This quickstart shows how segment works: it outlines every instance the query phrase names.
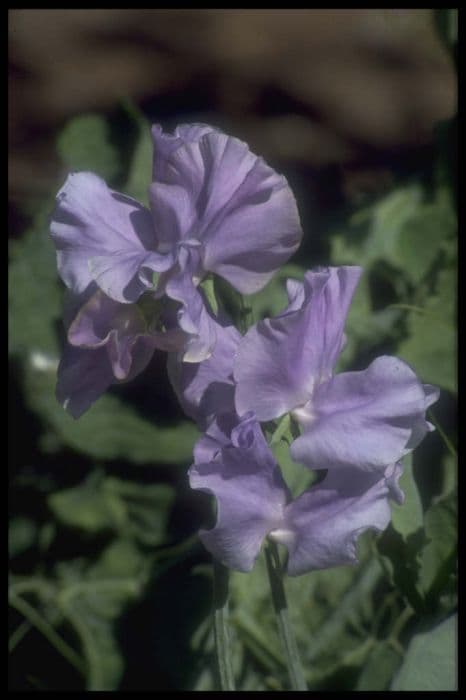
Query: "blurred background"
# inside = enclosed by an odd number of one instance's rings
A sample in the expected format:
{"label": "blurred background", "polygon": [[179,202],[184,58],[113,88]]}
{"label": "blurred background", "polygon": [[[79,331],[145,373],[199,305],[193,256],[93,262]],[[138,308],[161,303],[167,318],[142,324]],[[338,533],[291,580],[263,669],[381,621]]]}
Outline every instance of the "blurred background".
{"label": "blurred background", "polygon": [[413,170],[424,166],[432,145],[434,124],[456,114],[456,76],[450,55],[437,35],[430,10],[133,10],[15,10],[9,15],[10,77],[9,85],[10,195],[15,218],[26,201],[48,194],[60,177],[60,166],[54,144],[57,131],[72,117],[84,112],[114,113],[123,98],[134,100],[152,121],[174,123],[197,119],[218,124],[248,142],[253,150],[279,166],[303,171],[308,200],[319,189],[335,203],[338,196],[352,197],[361,190],[383,187],[393,169]]}
{"label": "blurred background", "polygon": [[[61,325],[62,288],[57,277],[47,224],[55,195],[70,169],[95,170],[115,188],[144,200],[150,176],[151,146],[146,124],[159,123],[169,130],[182,122],[203,121],[241,139],[287,177],[296,196],[305,234],[301,249],[268,289],[250,300],[256,315],[276,313],[283,303],[283,280],[318,264],[362,264],[366,271],[348,322],[348,341],[341,368],[360,369],[382,352],[397,354],[410,362],[424,381],[441,386],[441,400],[432,408],[438,431],[428,436],[406,471],[407,504],[381,539],[363,538],[360,567],[312,574],[288,582],[310,689],[424,689],[425,678],[412,677],[420,637],[445,650],[445,684],[451,682],[454,654],[449,644],[456,605],[456,11],[452,10],[10,10],[9,25],[10,444],[11,689],[211,689],[216,686],[212,663],[209,560],[194,536],[212,506],[204,495],[190,493],[185,478],[197,432],[182,414],[166,377],[164,355],[157,353],[146,373],[130,385],[115,387],[77,423],[67,416],[54,399],[55,372],[63,336]],[[232,608],[237,676],[243,689],[284,689],[287,683],[260,560],[253,575],[232,577]],[[297,477],[283,449],[277,457],[291,482]]]}

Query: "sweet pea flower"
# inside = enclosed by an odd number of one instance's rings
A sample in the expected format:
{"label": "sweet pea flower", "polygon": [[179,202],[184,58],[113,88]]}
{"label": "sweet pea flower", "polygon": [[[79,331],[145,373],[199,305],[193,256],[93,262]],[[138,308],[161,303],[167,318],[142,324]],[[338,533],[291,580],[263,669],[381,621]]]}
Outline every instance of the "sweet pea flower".
{"label": "sweet pea flower", "polygon": [[[313,570],[357,563],[356,542],[359,535],[367,529],[384,530],[391,520],[389,497],[400,504],[404,497],[397,483],[402,471],[400,464],[390,465],[380,474],[362,472],[351,468],[328,473],[322,481],[293,500],[254,415],[250,412],[239,422],[232,421],[230,438],[226,445],[222,435],[216,450],[205,451],[205,436],[200,441],[204,444],[197,451],[196,460],[189,470],[190,486],[215,496],[217,505],[216,523],[212,529],[199,531],[200,538],[209,552],[226,566],[244,572],[251,571],[266,536],[282,544],[288,549],[287,573],[293,577]],[[196,461],[203,457],[211,461]],[[215,441],[211,433],[212,447]]]}
{"label": "sweet pea flower", "polygon": [[361,273],[361,268],[355,267],[332,267],[306,273],[303,284],[289,279],[287,287],[289,302],[287,309],[276,318],[260,321],[248,331],[239,345],[234,368],[236,410],[240,416],[252,410],[260,421],[268,421],[289,412],[301,426],[302,434],[291,445],[292,458],[310,468],[331,470],[349,465],[365,471],[383,471],[387,465],[396,463],[416,446],[433,427],[425,418],[426,409],[440,396],[437,388],[421,383],[407,363],[394,357],[384,356],[375,359],[365,371],[332,374],[345,341],[343,329],[350,302]]}
{"label": "sweet pea flower", "polygon": [[131,198],[111,190],[101,178],[89,171],[70,174],[57,196],[57,204],[52,217],[51,232],[57,251],[58,270],[65,284],[76,294],[84,293],[93,282],[111,299],[122,304],[133,304],[149,289],[160,297],[165,295],[179,303],[178,322],[181,329],[194,339],[184,354],[184,361],[197,363],[210,356],[215,344],[215,337],[198,288],[199,281],[209,272],[220,275],[242,293],[252,293],[263,287],[275,272],[297,249],[302,235],[296,203],[286,180],[250,151],[246,144],[210,126],[196,124],[179,126],[172,135],[164,134],[159,126],[154,126],[152,132],[154,144],[153,181],[149,188],[150,210]]}
{"label": "sweet pea flower", "polygon": [[235,387],[232,373],[234,360],[241,337],[240,333],[223,314],[210,318],[215,332],[216,342],[213,352],[209,358],[199,363],[188,363],[183,360],[183,353],[172,353],[167,356],[167,367],[169,379],[182,408],[186,414],[193,419],[202,430],[206,430],[215,418],[225,413],[229,414],[234,412],[234,391]]}
{"label": "sweet pea flower", "polygon": [[170,328],[170,312],[156,300],[145,299],[137,304],[122,304],[107,296],[92,282],[84,294],[68,296],[65,311],[65,325],[67,329],[67,342],[58,368],[56,393],[60,403],[77,419],[113,384],[128,381],[144,370],[156,349],[175,352],[186,344],[186,334],[172,322]]}

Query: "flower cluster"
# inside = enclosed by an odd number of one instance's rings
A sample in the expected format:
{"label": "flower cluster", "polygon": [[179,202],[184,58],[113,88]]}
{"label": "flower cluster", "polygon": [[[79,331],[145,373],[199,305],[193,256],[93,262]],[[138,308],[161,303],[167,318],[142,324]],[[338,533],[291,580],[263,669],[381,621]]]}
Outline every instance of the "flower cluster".
{"label": "flower cluster", "polygon": [[[149,210],[127,196],[111,191],[102,179],[89,172],[71,174],[58,194],[51,225],[59,272],[69,291],[65,316],[67,343],[58,369],[57,398],[77,418],[112,384],[131,379],[146,367],[155,349],[167,351],[169,378],[184,410],[204,432],[196,445],[189,475],[191,487],[214,494],[217,504],[216,526],[199,534],[207,549],[227,566],[244,572],[251,569],[266,536],[287,547],[289,575],[356,561],[357,535],[369,528],[383,530],[390,521],[389,498],[401,503],[404,497],[398,485],[402,457],[415,448],[432,427],[425,417],[426,410],[438,397],[438,389],[421,383],[407,363],[394,357],[380,356],[363,371],[335,374],[335,366],[345,343],[344,324],[362,270],[358,267],[329,267],[307,272],[303,281],[287,280],[288,306],[278,317],[258,321],[243,336],[220,307],[210,303],[202,281],[209,275],[219,275],[243,295],[259,291],[298,248],[302,235],[296,203],[287,182],[240,141],[206,125],[184,125],[168,136],[157,125],[152,128],[154,151],[152,183],[149,188]],[[290,448],[293,459],[320,474],[319,483],[293,499],[259,425],[288,415],[297,428]]]}

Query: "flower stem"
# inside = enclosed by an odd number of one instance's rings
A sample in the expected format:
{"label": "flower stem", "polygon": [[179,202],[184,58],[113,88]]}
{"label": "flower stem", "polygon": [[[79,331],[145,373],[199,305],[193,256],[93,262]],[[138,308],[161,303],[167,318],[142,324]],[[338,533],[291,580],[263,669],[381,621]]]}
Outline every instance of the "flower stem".
{"label": "flower stem", "polygon": [[9,653],[12,653],[17,646],[32,627],[31,623],[27,620],[23,620],[17,628],[12,634],[9,639],[8,648]]}
{"label": "flower stem", "polygon": [[76,670],[84,676],[86,673],[86,667],[85,663],[81,658],[65,641],[41,615],[24,599],[14,593],[10,593],[9,598],[9,604],[13,607],[33,626],[37,629]]}
{"label": "flower stem", "polygon": [[268,542],[265,551],[266,561],[274,608],[276,614],[280,637],[285,652],[286,662],[288,668],[292,690],[307,690],[307,687],[303,672],[295,639],[290,621],[283,582],[281,566],[277,546],[274,542]]}
{"label": "flower stem", "polygon": [[437,421],[431,409],[429,409],[427,413],[428,418],[432,423],[440,435],[444,442],[451,455],[457,460],[457,452],[451,441],[446,434],[441,426]]}
{"label": "flower stem", "polygon": [[213,588],[214,610],[214,628],[216,652],[221,690],[235,690],[234,677],[231,662],[231,653],[228,624],[228,590],[229,572],[227,568],[214,560],[213,567]]}

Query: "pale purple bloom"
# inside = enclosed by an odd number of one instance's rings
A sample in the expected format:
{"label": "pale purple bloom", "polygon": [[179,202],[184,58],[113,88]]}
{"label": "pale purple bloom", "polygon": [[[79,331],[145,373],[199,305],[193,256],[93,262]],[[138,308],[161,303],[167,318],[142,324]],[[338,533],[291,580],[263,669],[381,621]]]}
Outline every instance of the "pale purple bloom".
{"label": "pale purple bloom", "polygon": [[[229,412],[223,412],[217,415],[211,422],[205,432],[197,442],[194,447],[194,460],[195,464],[208,463],[214,461],[220,453],[222,448],[232,444],[232,432],[237,428],[235,433],[241,440],[248,434],[245,426],[254,425],[257,421],[252,411],[241,418],[241,421],[234,411]],[[241,423],[241,428],[236,427]]]}
{"label": "pale purple bloom", "polygon": [[[211,439],[211,449],[206,449],[205,436],[189,473],[191,486],[215,495],[217,505],[216,525],[211,529],[199,532],[201,539],[208,550],[226,566],[244,572],[251,571],[266,536],[285,545],[288,550],[287,572],[292,576],[319,569],[357,562],[355,541],[364,530],[373,529],[380,531],[386,528],[390,520],[389,497],[402,503],[403,495],[397,484],[401,471],[400,464],[388,466],[382,474],[368,474],[349,468],[344,472],[329,472],[320,483],[293,500],[256,420],[252,414],[247,414],[239,424],[233,420],[229,440],[225,441],[225,431],[216,427]],[[218,438],[215,450],[215,430]],[[210,461],[199,462],[204,457]]]}
{"label": "pale purple bloom", "polygon": [[220,275],[241,293],[248,294],[258,291],[268,282],[274,273],[297,250],[302,234],[296,202],[285,178],[278,174],[259,157],[253,154],[245,143],[206,125],[181,125],[170,135],[164,134],[159,126],[154,126],[152,132],[154,143],[153,182],[149,190],[151,209],[161,250],[168,250],[176,258],[179,244],[198,246],[199,255],[198,268],[194,276],[201,277],[209,271]]}
{"label": "pale purple bloom", "polygon": [[[156,348],[168,351],[177,351],[186,344],[186,334],[176,326],[170,328],[170,313],[159,307],[161,302],[145,300],[145,305],[123,304],[106,296],[93,282],[84,294],[68,297],[65,322],[67,329],[67,341],[57,374],[57,397],[60,403],[76,418],[88,409],[112,384],[130,380],[145,369]],[[157,329],[163,321],[169,326],[162,331]]]}
{"label": "pale purple bloom", "polygon": [[211,318],[211,322],[215,331],[216,343],[211,356],[202,362],[198,363],[188,363],[183,361],[182,353],[168,355],[167,362],[168,375],[172,386],[185,413],[193,419],[202,429],[206,429],[215,417],[221,414],[234,412],[234,383],[232,374],[235,355],[241,336],[238,331],[223,315],[216,318]]}
{"label": "pale purple bloom", "polygon": [[266,421],[290,412],[302,427],[302,435],[290,446],[293,459],[315,469],[332,469],[352,465],[366,471],[385,469],[386,465],[396,463],[417,445],[432,427],[425,419],[426,409],[438,398],[439,390],[429,385],[423,385],[409,366],[399,358],[380,356],[365,371],[344,373],[333,376],[334,368],[345,341],[343,330],[351,299],[361,273],[359,266],[322,269],[306,273],[304,282],[288,281],[289,307],[276,318],[261,321],[251,328],[239,344],[233,375],[237,384],[235,400],[238,415],[253,410],[260,421]]}
{"label": "pale purple bloom", "polygon": [[333,566],[357,563],[356,544],[358,536],[369,529],[381,532],[389,525],[391,517],[389,498],[401,505],[405,496],[397,484],[402,472],[401,462],[386,467],[381,473],[364,473],[350,468],[344,472],[338,473],[329,471],[326,476],[319,484],[305,492],[289,504],[285,511],[284,524],[279,528],[268,535],[288,548],[289,556],[287,571],[290,576],[299,575],[311,570],[329,568]]}
{"label": "pale purple bloom", "polygon": [[198,362],[210,356],[216,340],[197,286],[206,273],[213,272],[223,277],[242,293],[252,293],[264,286],[274,273],[297,249],[302,234],[295,200],[284,177],[277,174],[243,142],[205,125],[185,125],[177,128],[173,135],[164,134],[158,126],[153,127],[154,151],[153,181],[150,187],[150,211],[134,200],[110,190],[102,179],[89,172],[70,174],[57,196],[57,205],[52,217],[51,233],[57,249],[58,270],[66,285],[76,294],[85,292],[94,281],[109,298],[121,303],[134,303],[149,289],[159,296],[166,295],[180,303],[178,318],[180,327],[193,338],[184,356],[185,361]]}

